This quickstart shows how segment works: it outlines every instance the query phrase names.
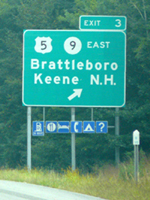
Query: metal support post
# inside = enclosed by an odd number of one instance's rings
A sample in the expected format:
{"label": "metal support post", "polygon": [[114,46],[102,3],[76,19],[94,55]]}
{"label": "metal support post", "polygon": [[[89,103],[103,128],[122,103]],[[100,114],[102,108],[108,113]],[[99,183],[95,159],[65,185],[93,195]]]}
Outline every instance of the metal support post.
{"label": "metal support post", "polygon": [[138,183],[139,177],[139,152],[140,138],[140,132],[137,130],[136,129],[133,133],[133,138],[134,152],[134,176],[136,184]]}
{"label": "metal support post", "polygon": [[[71,133],[71,153],[72,167],[73,172],[76,168],[76,156],[75,141],[75,133]],[[71,121],[75,121],[75,108],[71,108]]]}
{"label": "metal support post", "polygon": [[45,107],[43,107],[43,116],[44,128],[44,134],[46,129],[45,118]]}
{"label": "metal support post", "polygon": [[27,168],[30,173],[31,170],[31,107],[27,107]]}
{"label": "metal support post", "polygon": [[[115,108],[115,135],[116,137],[119,136],[119,130],[120,132],[119,127],[119,122],[120,124],[119,117],[119,108]],[[120,160],[120,154],[119,147],[116,147],[115,150],[115,161],[117,168],[119,166]]]}
{"label": "metal support post", "polygon": [[94,117],[93,116],[93,106],[91,109],[91,120],[92,122]]}
{"label": "metal support post", "polygon": [[134,145],[134,176],[136,184],[138,183],[139,175],[139,146],[138,145]]}

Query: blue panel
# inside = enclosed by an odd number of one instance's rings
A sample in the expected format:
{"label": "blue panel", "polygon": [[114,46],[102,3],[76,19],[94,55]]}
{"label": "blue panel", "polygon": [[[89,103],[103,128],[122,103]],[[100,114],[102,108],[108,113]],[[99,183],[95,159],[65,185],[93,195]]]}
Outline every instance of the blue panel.
{"label": "blue panel", "polygon": [[107,133],[108,131],[108,122],[106,121],[97,121],[96,124],[96,133]]}
{"label": "blue panel", "polygon": [[33,134],[31,135],[36,136],[44,136],[44,122],[42,121],[34,121],[33,124]]}
{"label": "blue panel", "polygon": [[59,121],[58,124],[58,133],[69,133],[69,121]]}
{"label": "blue panel", "polygon": [[82,122],[80,121],[71,121],[71,133],[82,133]]}
{"label": "blue panel", "polygon": [[95,133],[95,122],[93,121],[84,121],[83,124],[83,133]]}
{"label": "blue panel", "polygon": [[57,133],[57,122],[55,121],[47,121],[46,124],[46,133]]}

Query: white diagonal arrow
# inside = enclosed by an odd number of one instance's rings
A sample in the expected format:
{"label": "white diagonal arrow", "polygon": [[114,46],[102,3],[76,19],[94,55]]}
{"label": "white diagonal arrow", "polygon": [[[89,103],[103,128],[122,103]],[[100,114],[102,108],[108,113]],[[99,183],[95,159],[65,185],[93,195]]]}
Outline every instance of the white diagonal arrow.
{"label": "white diagonal arrow", "polygon": [[82,89],[73,89],[74,93],[72,94],[68,97],[69,101],[70,101],[77,96],[80,97],[81,95]]}

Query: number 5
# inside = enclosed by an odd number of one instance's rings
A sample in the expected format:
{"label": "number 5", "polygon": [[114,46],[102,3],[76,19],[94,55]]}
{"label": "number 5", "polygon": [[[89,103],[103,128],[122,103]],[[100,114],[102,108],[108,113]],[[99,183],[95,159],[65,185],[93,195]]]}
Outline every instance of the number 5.
{"label": "number 5", "polygon": [[118,23],[114,26],[119,27],[121,26],[121,20],[119,19],[114,20]]}
{"label": "number 5", "polygon": [[[41,46],[41,50],[45,50],[47,48],[46,41],[41,41]],[[45,47],[42,48],[43,45]]]}

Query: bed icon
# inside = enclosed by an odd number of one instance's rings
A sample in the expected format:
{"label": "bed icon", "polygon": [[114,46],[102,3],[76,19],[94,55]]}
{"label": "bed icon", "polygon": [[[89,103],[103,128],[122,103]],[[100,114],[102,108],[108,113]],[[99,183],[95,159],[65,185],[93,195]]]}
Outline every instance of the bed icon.
{"label": "bed icon", "polygon": [[69,121],[59,121],[58,124],[58,133],[69,133]]}

